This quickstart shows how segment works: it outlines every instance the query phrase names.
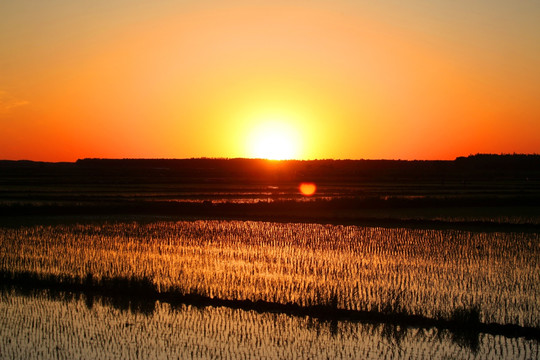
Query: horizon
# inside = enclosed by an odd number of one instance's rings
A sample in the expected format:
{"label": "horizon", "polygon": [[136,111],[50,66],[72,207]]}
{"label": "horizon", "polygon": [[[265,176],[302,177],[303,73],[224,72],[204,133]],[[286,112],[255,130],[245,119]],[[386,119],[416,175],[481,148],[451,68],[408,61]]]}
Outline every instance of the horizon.
{"label": "horizon", "polygon": [[511,2],[481,0],[475,3],[384,0],[378,3],[322,0],[306,3],[296,0],[259,4],[238,0],[223,2],[164,2],[112,0],[80,1],[55,0],[44,4],[25,0],[0,4],[0,80],[0,159],[71,163],[81,158],[263,158],[279,160],[355,159],[452,160],[466,153],[540,153],[540,108],[537,103],[540,80],[540,21],[540,2]]}
{"label": "horizon", "polygon": [[440,161],[447,162],[451,162],[462,159],[466,159],[482,157],[540,157],[539,153],[478,153],[459,156],[453,159],[398,159],[376,158],[370,159],[366,158],[358,159],[346,158],[340,159],[332,158],[310,159],[277,159],[257,158],[237,157],[233,158],[219,157],[200,157],[178,158],[95,158],[91,157],[87,158],[80,158],[73,161],[49,161],[26,159],[0,159],[0,162],[33,162],[40,163],[63,164],[74,164],[80,161],[95,160],[112,160],[116,161],[121,160],[143,160],[148,161],[157,160],[172,160],[170,161],[180,160],[255,160],[280,163],[283,162],[338,161],[382,161],[427,162],[433,161],[434,162]]}

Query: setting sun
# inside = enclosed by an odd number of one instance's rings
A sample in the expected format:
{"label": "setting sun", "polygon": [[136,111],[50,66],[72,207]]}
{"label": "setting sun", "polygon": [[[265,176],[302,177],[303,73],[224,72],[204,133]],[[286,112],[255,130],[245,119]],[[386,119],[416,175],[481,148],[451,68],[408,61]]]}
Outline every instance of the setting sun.
{"label": "setting sun", "polygon": [[296,131],[291,125],[285,122],[277,122],[272,121],[268,122],[264,122],[256,126],[256,127],[249,136],[249,156],[255,158],[261,158],[273,160],[280,160],[293,159],[299,157],[299,144],[300,140]]}

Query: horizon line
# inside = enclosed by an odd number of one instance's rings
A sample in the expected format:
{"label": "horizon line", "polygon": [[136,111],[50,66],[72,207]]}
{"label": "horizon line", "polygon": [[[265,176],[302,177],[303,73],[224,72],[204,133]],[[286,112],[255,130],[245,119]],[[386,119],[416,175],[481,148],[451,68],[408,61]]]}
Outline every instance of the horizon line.
{"label": "horizon line", "polygon": [[274,159],[260,158],[238,157],[206,157],[174,158],[160,157],[151,158],[141,157],[140,158],[134,157],[114,158],[102,157],[91,157],[79,158],[74,161],[50,161],[42,160],[20,159],[0,159],[0,162],[26,162],[39,163],[62,164],[74,164],[80,161],[91,160],[250,160],[254,161],[283,162],[335,161],[402,161],[406,162],[423,161],[446,161],[451,162],[460,159],[486,156],[495,157],[506,157],[510,156],[521,157],[526,157],[530,156],[535,157],[540,156],[540,153],[477,153],[464,156],[458,156],[453,159],[415,159],[367,158],[361,158],[357,159],[349,158],[327,158],[305,159]]}

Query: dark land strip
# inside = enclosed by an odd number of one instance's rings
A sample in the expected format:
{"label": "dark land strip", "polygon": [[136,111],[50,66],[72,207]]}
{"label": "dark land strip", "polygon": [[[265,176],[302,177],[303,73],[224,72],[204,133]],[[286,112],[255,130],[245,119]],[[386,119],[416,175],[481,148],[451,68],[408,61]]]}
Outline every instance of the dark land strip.
{"label": "dark land strip", "polygon": [[[41,219],[53,222],[65,217],[77,218],[82,221],[89,217],[100,217],[106,221],[134,217],[180,220],[202,219],[271,221],[436,229],[459,229],[473,231],[540,232],[540,155],[502,155],[479,154],[448,161],[352,160],[271,161],[256,159],[85,159],[72,163],[46,163],[26,161],[0,161],[0,227]],[[298,185],[305,181],[314,182],[319,190],[308,202],[298,191]],[[255,203],[234,203],[244,198]]]}
{"label": "dark land strip", "polygon": [[459,337],[476,337],[481,333],[512,338],[520,337],[540,341],[540,328],[510,324],[484,323],[479,321],[480,308],[457,309],[449,318],[431,318],[420,315],[415,315],[390,307],[382,311],[366,311],[341,309],[336,306],[337,299],[332,299],[326,303],[303,306],[289,303],[285,304],[275,302],[261,301],[222,299],[196,294],[187,294],[179,290],[160,292],[150,279],[136,279],[117,277],[94,279],[90,274],[83,278],[78,278],[49,275],[40,275],[30,272],[16,272],[0,271],[0,287],[4,292],[12,290],[23,295],[32,295],[36,291],[44,291],[50,295],[65,293],[84,295],[88,308],[92,307],[95,298],[105,299],[112,305],[121,309],[139,312],[149,315],[153,313],[156,301],[169,303],[173,306],[188,305],[199,307],[224,307],[261,313],[278,313],[301,317],[308,317],[328,322],[341,321],[351,321],[375,324],[386,324],[410,328],[436,328],[440,330],[447,330]]}
{"label": "dark land strip", "polygon": [[[239,204],[229,203],[216,204],[209,202],[194,203],[131,201],[121,203],[77,205],[0,205],[0,226],[40,223],[53,223],[64,220],[69,222],[88,221],[89,219],[109,221],[126,221],[140,220],[144,221],[161,220],[231,220],[291,223],[309,223],[394,228],[409,228],[443,230],[459,230],[479,232],[540,232],[540,206],[536,206],[536,198],[535,203],[525,204],[522,208],[538,215],[539,221],[523,223],[493,220],[489,222],[481,213],[478,219],[471,217],[457,220],[449,219],[432,219],[417,215],[418,209],[427,213],[432,210],[420,207],[404,208],[392,208],[387,213],[388,203],[384,207],[364,208],[344,207],[329,201],[306,202],[288,201],[272,203]],[[449,207],[433,208],[444,211]],[[451,206],[454,211],[461,207]],[[370,210],[375,214],[370,216]]]}

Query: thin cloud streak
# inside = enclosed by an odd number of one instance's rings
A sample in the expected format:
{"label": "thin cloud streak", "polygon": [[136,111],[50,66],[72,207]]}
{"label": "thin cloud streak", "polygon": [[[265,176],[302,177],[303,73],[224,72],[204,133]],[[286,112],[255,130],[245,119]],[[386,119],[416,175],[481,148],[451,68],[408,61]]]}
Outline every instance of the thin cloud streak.
{"label": "thin cloud streak", "polygon": [[19,99],[13,96],[6,91],[0,91],[0,114],[4,114],[10,112],[12,109],[30,104],[30,102],[26,100]]}

